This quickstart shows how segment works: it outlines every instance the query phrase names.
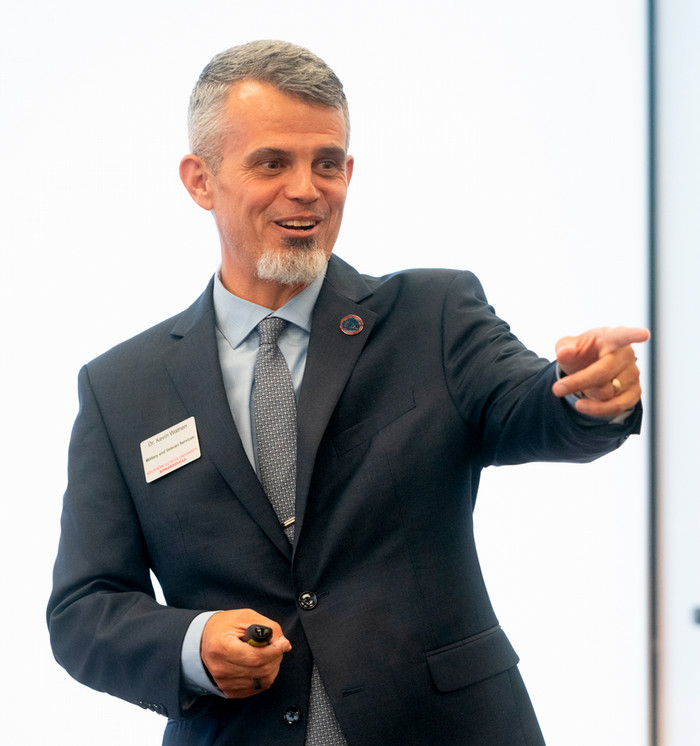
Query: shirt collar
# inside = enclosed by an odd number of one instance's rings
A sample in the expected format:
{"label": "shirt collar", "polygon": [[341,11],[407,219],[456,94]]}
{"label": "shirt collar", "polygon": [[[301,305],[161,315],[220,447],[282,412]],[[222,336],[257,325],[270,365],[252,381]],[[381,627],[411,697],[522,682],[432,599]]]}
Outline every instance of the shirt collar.
{"label": "shirt collar", "polygon": [[325,270],[313,283],[289,300],[286,304],[275,311],[235,296],[224,287],[220,278],[220,270],[216,273],[213,291],[213,301],[217,327],[226,338],[233,348],[237,348],[264,317],[271,316],[282,318],[309,333],[311,329],[311,316],[325,277]]}

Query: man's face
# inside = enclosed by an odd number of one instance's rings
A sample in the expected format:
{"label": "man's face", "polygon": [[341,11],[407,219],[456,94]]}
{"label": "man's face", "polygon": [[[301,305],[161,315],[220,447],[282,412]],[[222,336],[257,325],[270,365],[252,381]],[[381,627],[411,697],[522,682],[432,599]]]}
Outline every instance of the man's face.
{"label": "man's face", "polygon": [[283,256],[318,248],[328,261],[340,228],[347,189],[352,171],[352,159],[346,155],[346,129],[342,111],[310,104],[282,93],[271,85],[254,81],[244,81],[232,87],[225,110],[225,134],[222,147],[223,160],[216,175],[208,174],[209,194],[222,245],[222,279],[228,289],[252,300],[250,290],[244,290],[246,285],[260,283],[255,273],[259,258],[265,253]]}

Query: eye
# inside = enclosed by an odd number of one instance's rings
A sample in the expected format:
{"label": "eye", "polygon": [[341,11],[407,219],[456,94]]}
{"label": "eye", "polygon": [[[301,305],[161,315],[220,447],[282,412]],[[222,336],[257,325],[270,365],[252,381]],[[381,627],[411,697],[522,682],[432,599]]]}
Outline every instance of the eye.
{"label": "eye", "polygon": [[325,159],[319,162],[319,166],[320,170],[325,171],[332,171],[340,169],[340,164],[336,161],[332,159]]}
{"label": "eye", "polygon": [[268,160],[261,163],[262,167],[267,170],[274,171],[278,170],[283,166],[279,160]]}

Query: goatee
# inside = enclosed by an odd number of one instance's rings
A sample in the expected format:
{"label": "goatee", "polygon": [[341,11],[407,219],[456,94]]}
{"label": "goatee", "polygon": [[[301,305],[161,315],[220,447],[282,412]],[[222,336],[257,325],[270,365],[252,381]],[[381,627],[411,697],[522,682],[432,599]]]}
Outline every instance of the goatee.
{"label": "goatee", "polygon": [[326,254],[319,246],[315,237],[299,237],[287,238],[283,249],[266,249],[257,261],[256,270],[257,275],[260,279],[286,285],[309,285],[323,272],[327,262]]}

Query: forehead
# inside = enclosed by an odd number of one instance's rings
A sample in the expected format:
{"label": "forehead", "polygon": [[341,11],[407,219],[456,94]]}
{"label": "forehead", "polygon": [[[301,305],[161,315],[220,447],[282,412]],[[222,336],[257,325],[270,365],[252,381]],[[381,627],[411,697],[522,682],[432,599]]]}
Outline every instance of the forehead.
{"label": "forehead", "polygon": [[252,80],[246,80],[234,85],[229,92],[224,109],[225,147],[245,146],[253,142],[258,146],[264,141],[266,145],[272,147],[283,142],[287,145],[292,142],[307,142],[312,138],[319,144],[324,141],[327,145],[345,148],[347,137],[344,115],[341,110],[309,102],[287,94],[270,84]]}

